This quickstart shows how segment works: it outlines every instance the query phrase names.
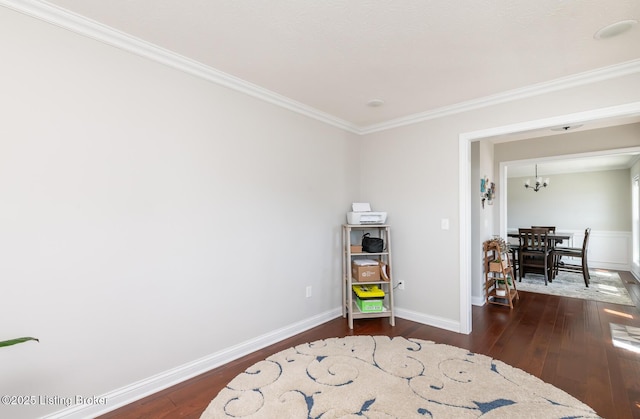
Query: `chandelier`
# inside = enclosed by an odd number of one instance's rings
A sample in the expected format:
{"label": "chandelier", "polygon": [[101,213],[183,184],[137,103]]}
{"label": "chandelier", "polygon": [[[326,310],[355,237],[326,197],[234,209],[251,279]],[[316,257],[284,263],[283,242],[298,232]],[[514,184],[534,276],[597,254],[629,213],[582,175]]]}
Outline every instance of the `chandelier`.
{"label": "chandelier", "polygon": [[537,163],[535,166],[535,184],[532,186],[529,179],[527,179],[524,185],[527,189],[531,188],[532,190],[536,192],[543,188],[547,187],[548,186],[550,182],[549,178],[547,178],[543,180],[542,177],[538,177],[537,167]]}

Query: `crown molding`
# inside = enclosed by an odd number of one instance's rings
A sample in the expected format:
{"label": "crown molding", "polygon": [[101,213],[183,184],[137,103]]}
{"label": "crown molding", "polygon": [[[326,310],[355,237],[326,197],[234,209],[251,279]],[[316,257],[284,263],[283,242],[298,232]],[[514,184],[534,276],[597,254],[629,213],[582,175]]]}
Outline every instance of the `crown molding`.
{"label": "crown molding", "polygon": [[485,97],[366,126],[359,126],[241,79],[122,32],[44,1],[32,0],[0,0],[0,5],[76,33],[163,64],[228,88],[238,91],[267,102],[352,133],[363,135],[418,123],[429,120],[543,94],[640,72],[640,59],[589,71]]}
{"label": "crown molding", "polygon": [[361,130],[356,125],[271,91],[178,54],[82,16],[43,1],[31,0],[0,0],[0,5],[21,13],[104,43],[163,64],[206,80],[243,93],[347,131],[358,134]]}
{"label": "crown molding", "polygon": [[429,111],[414,114],[361,128],[359,133],[362,135],[390,129],[414,124],[425,121],[477,109],[557,91],[633,74],[640,73],[640,58],[631,61],[571,75],[546,82],[539,83],[521,88],[515,89],[469,101],[463,102]]}

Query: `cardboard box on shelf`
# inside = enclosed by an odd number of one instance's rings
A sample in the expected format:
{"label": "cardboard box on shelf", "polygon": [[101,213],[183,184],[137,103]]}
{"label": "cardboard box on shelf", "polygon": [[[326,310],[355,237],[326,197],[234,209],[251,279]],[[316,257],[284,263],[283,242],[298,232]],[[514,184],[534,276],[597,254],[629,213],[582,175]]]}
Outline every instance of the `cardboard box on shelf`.
{"label": "cardboard box on shelf", "polygon": [[352,266],[352,276],[353,280],[361,282],[365,282],[380,281],[380,267],[377,261],[372,261],[373,263],[366,262],[357,260],[359,261],[353,261]]}
{"label": "cardboard box on shelf", "polygon": [[351,253],[362,253],[362,246],[360,245],[351,245],[350,248]]}

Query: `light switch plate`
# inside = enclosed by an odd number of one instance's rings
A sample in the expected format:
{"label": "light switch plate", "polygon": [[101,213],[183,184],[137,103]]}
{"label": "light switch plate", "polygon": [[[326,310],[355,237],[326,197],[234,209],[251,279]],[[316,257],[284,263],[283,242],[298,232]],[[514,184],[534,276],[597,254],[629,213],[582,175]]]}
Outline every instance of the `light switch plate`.
{"label": "light switch plate", "polygon": [[445,218],[444,218],[442,219],[441,220],[441,229],[444,230],[449,230],[450,225],[449,223],[449,219]]}

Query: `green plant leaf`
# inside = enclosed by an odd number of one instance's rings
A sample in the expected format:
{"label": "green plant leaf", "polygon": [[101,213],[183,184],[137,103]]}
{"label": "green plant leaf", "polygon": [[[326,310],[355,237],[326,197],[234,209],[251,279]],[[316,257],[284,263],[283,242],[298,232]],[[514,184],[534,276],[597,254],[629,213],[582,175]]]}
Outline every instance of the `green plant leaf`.
{"label": "green plant leaf", "polygon": [[20,337],[22,338],[18,338],[4,341],[0,341],[0,347],[9,346],[29,341],[35,341],[39,342],[40,341],[36,338],[30,337]]}

